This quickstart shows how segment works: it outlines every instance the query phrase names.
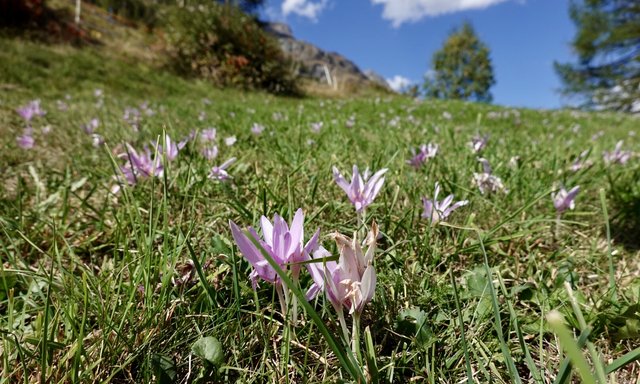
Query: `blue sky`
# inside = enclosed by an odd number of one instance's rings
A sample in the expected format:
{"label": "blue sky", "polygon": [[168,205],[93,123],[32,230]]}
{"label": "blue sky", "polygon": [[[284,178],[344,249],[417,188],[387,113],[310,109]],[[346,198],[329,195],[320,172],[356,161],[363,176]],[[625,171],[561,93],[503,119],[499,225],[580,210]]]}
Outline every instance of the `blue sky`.
{"label": "blue sky", "polygon": [[429,68],[432,54],[441,47],[449,32],[467,20],[471,22],[480,38],[490,47],[497,84],[491,89],[495,104],[536,108],[557,108],[566,103],[556,91],[561,85],[553,69],[554,60],[565,62],[574,60],[569,44],[575,32],[575,28],[568,15],[569,0],[268,0],[263,13],[264,18],[288,23],[298,39],[310,42],[325,50],[338,52],[352,60],[362,69],[371,69],[388,79],[398,76],[420,83]]}

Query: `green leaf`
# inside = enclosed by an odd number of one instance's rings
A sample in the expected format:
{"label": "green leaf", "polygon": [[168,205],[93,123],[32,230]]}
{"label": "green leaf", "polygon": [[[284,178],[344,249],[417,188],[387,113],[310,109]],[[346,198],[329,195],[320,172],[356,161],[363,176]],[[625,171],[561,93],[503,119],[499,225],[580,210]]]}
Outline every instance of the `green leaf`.
{"label": "green leaf", "polygon": [[168,384],[176,382],[177,374],[175,363],[172,358],[166,355],[162,354],[153,354],[151,357],[151,364],[158,384]]}
{"label": "green leaf", "polygon": [[220,366],[224,359],[224,355],[222,345],[219,340],[211,336],[207,336],[199,339],[193,344],[191,349],[193,354],[197,356],[203,360],[215,366]]}

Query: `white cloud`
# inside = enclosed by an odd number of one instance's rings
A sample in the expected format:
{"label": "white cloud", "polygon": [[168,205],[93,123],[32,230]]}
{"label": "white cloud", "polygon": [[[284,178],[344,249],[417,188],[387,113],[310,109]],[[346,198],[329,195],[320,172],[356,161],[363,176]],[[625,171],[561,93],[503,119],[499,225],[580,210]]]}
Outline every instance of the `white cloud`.
{"label": "white cloud", "polygon": [[397,92],[401,92],[405,90],[408,86],[412,85],[412,81],[409,79],[399,75],[396,75],[391,78],[386,79],[387,82],[392,89]]}
{"label": "white cloud", "polygon": [[327,5],[327,0],[321,0],[317,2],[314,2],[310,0],[284,0],[281,6],[282,13],[285,17],[291,14],[295,14],[299,16],[308,18],[313,21],[317,21],[318,15],[324,10]]}
{"label": "white cloud", "polygon": [[383,18],[392,22],[393,27],[397,27],[406,22],[416,22],[427,16],[435,16],[443,14],[475,9],[482,9],[508,0],[371,0],[373,4],[382,4],[384,8],[382,13]]}

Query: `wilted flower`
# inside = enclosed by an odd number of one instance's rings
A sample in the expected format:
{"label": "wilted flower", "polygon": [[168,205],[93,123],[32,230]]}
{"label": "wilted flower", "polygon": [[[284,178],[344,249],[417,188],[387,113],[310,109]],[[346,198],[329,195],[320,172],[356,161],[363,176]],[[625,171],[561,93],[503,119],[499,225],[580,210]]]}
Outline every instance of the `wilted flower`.
{"label": "wilted flower", "polygon": [[560,214],[566,210],[569,209],[573,210],[575,205],[574,200],[581,187],[577,186],[568,191],[564,187],[559,190],[556,194],[552,195],[553,200],[556,211]]}
{"label": "wilted flower", "polygon": [[91,134],[99,127],[100,123],[99,119],[95,118],[92,118],[87,124],[83,124],[82,127],[85,132],[86,133],[90,135]]}
{"label": "wilted flower", "polygon": [[226,168],[236,161],[236,157],[232,157],[221,165],[212,167],[208,177],[212,179],[220,181],[225,181],[232,177],[227,173]]}
{"label": "wilted flower", "polygon": [[253,123],[251,130],[252,134],[257,135],[255,136],[259,135],[264,131],[265,127],[262,125],[257,123]]}
{"label": "wilted flower", "polygon": [[357,166],[354,164],[353,169],[352,180],[350,184],[346,181],[337,168],[333,166],[333,174],[335,182],[344,190],[352,204],[356,207],[356,212],[360,212],[373,202],[373,201],[379,192],[384,182],[384,177],[382,177],[387,170],[386,168],[382,169],[377,172],[369,179],[369,169],[367,168],[362,176],[359,173]]}
{"label": "wilted flower", "polygon": [[611,164],[618,163],[624,165],[631,158],[632,152],[622,150],[623,140],[617,142],[615,149],[611,152],[605,151],[603,154],[603,158],[606,164]]}
{"label": "wilted flower", "polygon": [[216,158],[218,154],[218,148],[215,144],[214,146],[205,148],[202,151],[203,156],[208,160],[212,160]]}
{"label": "wilted flower", "polygon": [[473,173],[473,182],[479,189],[482,194],[488,193],[492,193],[500,191],[507,193],[509,192],[504,186],[500,178],[492,174],[492,170],[487,160],[483,158],[479,158],[478,161],[482,163],[483,169],[483,173]]}
{"label": "wilted flower", "polygon": [[[373,298],[376,285],[376,274],[373,264],[373,258],[375,253],[378,228],[374,221],[363,245],[367,247],[364,252],[355,235],[353,239],[339,234],[333,236],[336,242],[339,253],[339,261],[327,260],[307,263],[307,268],[313,278],[314,282],[306,294],[307,299],[311,300],[321,291],[325,291],[327,297],[338,314],[342,317],[343,307],[348,309],[350,314],[361,315],[365,305]],[[323,248],[319,246],[312,256],[316,260],[323,259],[331,255]]]}
{"label": "wilted flower", "polygon": [[478,153],[483,150],[486,146],[488,142],[489,136],[487,135],[483,135],[481,136],[474,136],[469,143],[470,146],[475,153]]}
{"label": "wilted flower", "polygon": [[459,201],[453,204],[452,205],[454,196],[453,194],[448,195],[445,199],[440,202],[437,200],[440,189],[440,185],[436,181],[434,195],[432,200],[425,197],[422,198],[424,210],[422,217],[427,219],[434,225],[445,219],[456,209],[468,204],[468,200]]}
{"label": "wilted flower", "polygon": [[224,141],[226,146],[232,146],[236,143],[237,139],[236,136],[230,136],[224,139]]}
{"label": "wilted flower", "polygon": [[31,149],[35,145],[35,141],[32,135],[28,132],[24,132],[24,134],[20,136],[17,137],[17,142],[19,147],[23,149]]}
{"label": "wilted flower", "polygon": [[[272,224],[265,216],[261,216],[262,239],[252,227],[248,228],[249,235],[258,242],[265,252],[284,270],[291,269],[294,279],[298,278],[302,262],[309,259],[309,253],[315,251],[318,246],[319,228],[305,246],[304,241],[304,215],[302,209],[298,209],[295,214],[290,227],[283,218],[275,213]],[[242,254],[252,266],[252,272],[250,276],[254,289],[258,287],[258,277],[277,286],[282,286],[279,276],[252,241],[233,221],[229,221],[232,235]]]}
{"label": "wilted flower", "polygon": [[412,154],[412,158],[406,163],[417,169],[423,165],[429,158],[434,158],[438,151],[438,145],[430,143],[427,145],[422,145],[417,153],[416,153],[415,149],[411,149]]}
{"label": "wilted flower", "polygon": [[210,128],[202,131],[200,137],[202,141],[212,141],[216,140],[217,132],[216,128]]}

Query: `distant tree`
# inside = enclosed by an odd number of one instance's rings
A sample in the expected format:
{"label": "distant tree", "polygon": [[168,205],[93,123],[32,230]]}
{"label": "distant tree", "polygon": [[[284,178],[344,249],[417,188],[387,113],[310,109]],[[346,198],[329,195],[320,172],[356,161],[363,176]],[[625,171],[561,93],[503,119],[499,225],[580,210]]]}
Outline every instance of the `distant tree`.
{"label": "distant tree", "polygon": [[554,64],[556,71],[564,84],[563,94],[583,97],[585,106],[625,111],[640,110],[640,0],[572,0],[570,7],[570,16],[578,30],[571,45],[578,57],[578,63]]}
{"label": "distant tree", "polygon": [[465,23],[461,29],[453,31],[446,40],[441,50],[434,53],[432,60],[432,70],[425,80],[424,88],[427,96],[437,98],[471,100],[485,102],[490,102],[492,97],[489,91],[490,87],[495,84],[489,49],[477,36],[471,24]]}

